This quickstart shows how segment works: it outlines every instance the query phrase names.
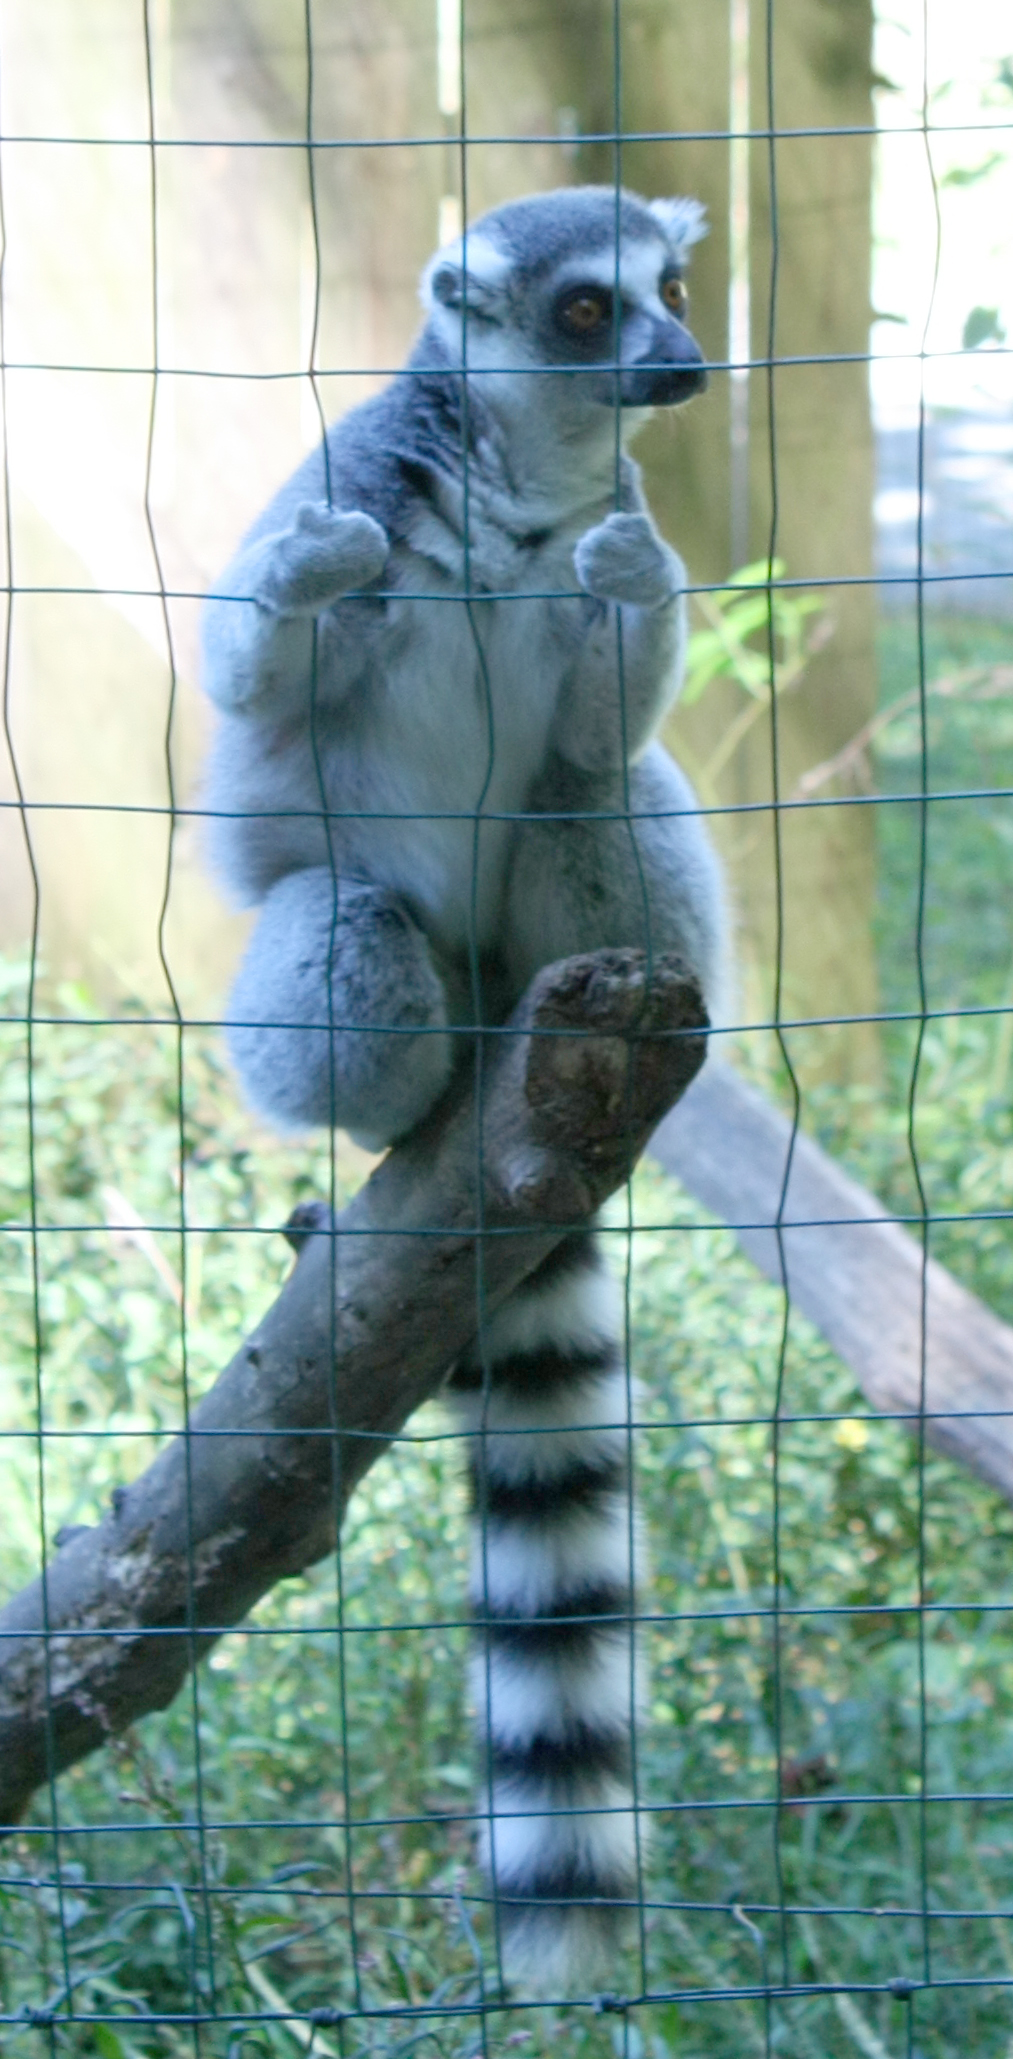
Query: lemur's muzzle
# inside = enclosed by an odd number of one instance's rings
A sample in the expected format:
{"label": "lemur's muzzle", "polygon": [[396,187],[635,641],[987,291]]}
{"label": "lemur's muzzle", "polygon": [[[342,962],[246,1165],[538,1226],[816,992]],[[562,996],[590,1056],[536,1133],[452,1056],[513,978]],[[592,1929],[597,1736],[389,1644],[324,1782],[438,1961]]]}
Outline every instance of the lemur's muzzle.
{"label": "lemur's muzzle", "polygon": [[700,349],[694,337],[679,321],[654,323],[648,354],[634,364],[624,369],[620,378],[620,399],[623,406],[655,407],[676,405],[703,391],[707,384],[707,374]]}

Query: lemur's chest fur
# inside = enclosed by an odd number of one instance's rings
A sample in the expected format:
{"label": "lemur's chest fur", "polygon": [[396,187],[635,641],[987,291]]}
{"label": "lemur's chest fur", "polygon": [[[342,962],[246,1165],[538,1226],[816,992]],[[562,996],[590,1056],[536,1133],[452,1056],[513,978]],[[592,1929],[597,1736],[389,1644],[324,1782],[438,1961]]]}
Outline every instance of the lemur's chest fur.
{"label": "lemur's chest fur", "polygon": [[407,552],[392,568],[393,581],[407,596],[388,604],[388,654],[336,742],[333,775],[341,784],[372,766],[371,784],[385,790],[398,822],[350,824],[349,850],[362,855],[370,874],[406,892],[449,948],[464,948],[474,905],[481,943],[490,941],[497,923],[512,830],[511,819],[526,809],[533,780],[544,763],[561,683],[578,656],[589,603],[574,595],[573,544],[585,524],[584,518],[530,542],[488,525],[475,525],[467,572],[459,552],[457,564]]}
{"label": "lemur's chest fur", "polygon": [[[331,851],[341,870],[399,890],[431,934],[453,953],[465,952],[474,920],[482,947],[496,940],[514,818],[525,810],[533,780],[543,765],[561,684],[578,657],[591,603],[574,592],[573,544],[590,522],[609,510],[608,500],[540,530],[521,506],[509,527],[483,518],[481,502],[470,510],[468,565],[456,525],[423,506],[411,544],[395,550],[389,563],[382,617],[363,615],[361,673],[352,691],[331,702],[327,692],[330,665],[348,661],[345,644],[359,626],[352,602],[321,623],[319,705],[315,722],[293,720],[275,732],[270,753],[272,785],[303,795],[318,789],[317,760],[332,817]],[[305,816],[283,828],[272,860],[282,866],[327,862],[324,825]]]}

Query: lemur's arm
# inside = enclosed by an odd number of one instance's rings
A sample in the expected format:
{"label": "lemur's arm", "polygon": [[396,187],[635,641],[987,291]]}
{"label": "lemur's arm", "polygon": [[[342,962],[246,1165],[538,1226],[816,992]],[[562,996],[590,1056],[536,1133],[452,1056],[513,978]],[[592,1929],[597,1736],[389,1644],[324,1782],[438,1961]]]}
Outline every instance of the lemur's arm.
{"label": "lemur's arm", "polygon": [[685,629],[685,570],[680,558],[661,537],[648,513],[615,513],[583,535],[573,554],[580,586],[597,603],[574,664],[561,689],[550,742],[569,763],[591,772],[614,770],[640,754],[679,690]]}
{"label": "lemur's arm", "polygon": [[[280,700],[299,703],[307,693],[311,677],[314,620],[339,598],[375,583],[386,563],[390,545],[382,527],[365,512],[335,512],[324,505],[305,502],[296,509],[289,527],[256,539],[241,549],[207,608],[204,626],[203,679],[208,696],[222,709],[232,711],[269,698],[273,716]],[[341,664],[332,643],[328,653],[327,687],[330,698],[341,689]],[[356,665],[356,639],[349,639],[349,684]]]}

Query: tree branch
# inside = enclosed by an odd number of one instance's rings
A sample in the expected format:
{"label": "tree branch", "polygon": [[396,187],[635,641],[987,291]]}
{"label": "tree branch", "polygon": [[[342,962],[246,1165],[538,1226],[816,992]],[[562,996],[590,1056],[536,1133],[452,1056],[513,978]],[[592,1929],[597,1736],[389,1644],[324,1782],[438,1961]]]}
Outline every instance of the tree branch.
{"label": "tree branch", "polygon": [[0,1826],[16,1823],[35,1789],[142,1715],[170,1703],[189,1670],[274,1584],[326,1556],[353,1488],[476,1333],[479,1302],[491,1311],[575,1224],[583,1224],[626,1177],[660,1117],[686,1087],[704,1059],[706,1018],[699,991],[678,960],[661,957],[647,970],[641,953],[611,951],[565,961],[540,973],[504,1031],[483,1035],[472,1072],[456,1082],[424,1125],[390,1153],[333,1227],[325,1211],[302,1213],[291,1231],[298,1262],[275,1304],[192,1415],[188,1429],[121,1495],[98,1527],[72,1533],[37,1581],[0,1613]]}
{"label": "tree branch", "polygon": [[1013,1500],[1013,1330],[931,1257],[924,1266],[921,1241],[894,1220],[883,1203],[846,1174],[802,1131],[793,1137],[789,1120],[730,1068],[712,1061],[679,1108],[663,1124],[651,1144],[651,1154],[712,1212],[732,1227],[743,1250],[772,1281],[788,1284],[792,1303],[814,1323],[851,1370],[873,1410],[901,1418],[915,1435],[924,1408],[926,1439]]}

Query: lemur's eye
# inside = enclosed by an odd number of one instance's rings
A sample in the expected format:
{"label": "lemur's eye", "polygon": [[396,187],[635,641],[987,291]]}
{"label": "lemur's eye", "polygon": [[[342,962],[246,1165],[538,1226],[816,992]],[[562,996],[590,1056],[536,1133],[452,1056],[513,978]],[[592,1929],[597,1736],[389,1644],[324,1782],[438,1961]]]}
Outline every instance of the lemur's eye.
{"label": "lemur's eye", "polygon": [[558,311],[559,320],[565,328],[576,334],[587,335],[611,320],[612,312],[612,296],[607,291],[583,288],[564,301]]}
{"label": "lemur's eye", "polygon": [[668,310],[680,320],[684,317],[688,307],[688,294],[683,282],[678,276],[671,275],[661,282],[659,290],[661,299]]}

